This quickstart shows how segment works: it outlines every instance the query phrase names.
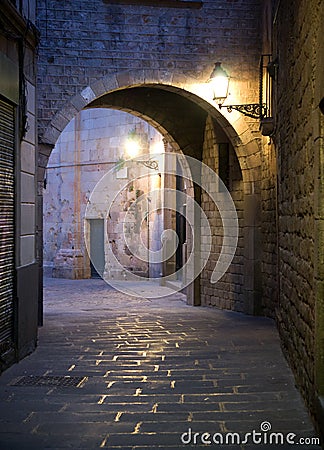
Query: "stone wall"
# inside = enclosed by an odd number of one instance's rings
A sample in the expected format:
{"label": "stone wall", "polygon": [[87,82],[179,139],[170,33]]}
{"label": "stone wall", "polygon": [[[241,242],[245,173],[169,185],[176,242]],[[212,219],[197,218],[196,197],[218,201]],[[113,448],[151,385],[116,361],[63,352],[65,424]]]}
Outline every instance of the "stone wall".
{"label": "stone wall", "polygon": [[315,411],[315,397],[323,395],[323,289],[323,245],[319,245],[323,240],[323,206],[323,149],[322,132],[320,128],[323,118],[318,105],[323,97],[323,25],[324,21],[323,4],[320,0],[301,0],[297,2],[281,2],[277,15],[274,32],[275,55],[278,59],[276,118],[277,127],[275,135],[278,163],[279,245],[280,272],[279,287],[279,306],[278,323],[284,349],[306,400]]}
{"label": "stone wall", "polygon": [[41,43],[39,51],[38,81],[39,95],[39,135],[42,136],[45,129],[56,113],[62,109],[66,102],[87,87],[105,78],[110,74],[122,77],[121,73],[126,71],[130,72],[141,70],[144,82],[153,79],[157,70],[163,71],[166,79],[171,74],[192,76],[196,81],[204,84],[209,77],[215,61],[222,61],[235,83],[231,90],[231,101],[253,101],[257,98],[258,64],[260,49],[259,31],[261,6],[259,0],[239,0],[232,2],[221,0],[203,0],[201,9],[192,9],[188,1],[188,8],[174,8],[151,6],[111,4],[93,0],[85,2],[81,0],[66,2],[54,0],[38,0],[37,23],[41,33]]}

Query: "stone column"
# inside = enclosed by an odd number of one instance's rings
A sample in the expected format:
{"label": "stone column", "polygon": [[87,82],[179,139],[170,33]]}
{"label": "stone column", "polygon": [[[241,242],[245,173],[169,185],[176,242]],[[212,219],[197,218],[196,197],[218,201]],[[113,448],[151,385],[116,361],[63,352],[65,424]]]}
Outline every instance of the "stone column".
{"label": "stone column", "polygon": [[72,186],[73,190],[73,217],[68,218],[71,222],[72,236],[68,239],[68,248],[61,248],[58,252],[54,260],[53,277],[73,279],[81,279],[89,277],[89,270],[86,270],[85,263],[85,256],[82,247],[82,238],[83,234],[82,229],[81,204],[81,172],[80,159],[81,143],[80,136],[81,126],[80,113],[75,117],[74,128],[74,159],[73,163],[74,167],[71,170],[73,174],[73,182]]}
{"label": "stone column", "polygon": [[251,182],[251,189],[250,193],[245,193],[244,202],[244,286],[244,313],[259,315],[261,306],[262,286],[261,260],[262,256],[261,239],[260,195],[258,193],[254,193],[253,185],[255,183]]}
{"label": "stone column", "polygon": [[49,157],[54,146],[47,144],[38,144],[38,162],[37,185],[37,203],[36,226],[36,258],[38,262],[39,272],[38,309],[38,323],[40,326],[43,325],[43,192],[45,180],[45,171],[48,161]]}

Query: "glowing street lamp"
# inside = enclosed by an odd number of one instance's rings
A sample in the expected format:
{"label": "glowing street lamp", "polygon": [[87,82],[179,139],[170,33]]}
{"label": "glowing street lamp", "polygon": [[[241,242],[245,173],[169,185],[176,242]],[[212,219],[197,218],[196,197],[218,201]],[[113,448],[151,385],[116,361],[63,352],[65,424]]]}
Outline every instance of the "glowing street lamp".
{"label": "glowing street lamp", "polygon": [[[128,159],[134,159],[134,163],[141,164],[150,169],[157,170],[159,169],[158,161],[150,159],[148,160],[140,160],[136,158],[141,152],[142,148],[140,138],[136,135],[135,131],[131,131],[125,143],[125,151]],[[125,161],[122,157],[119,162],[119,166],[121,164],[123,165]]]}
{"label": "glowing street lamp", "polygon": [[138,141],[138,140],[133,137],[129,137],[126,141],[125,147],[126,153],[129,158],[134,158],[139,154],[140,150],[140,145]]}
{"label": "glowing street lamp", "polygon": [[226,99],[228,95],[229,77],[225,70],[221,66],[221,62],[216,62],[213,70],[208,81],[211,85],[213,90],[213,100],[216,101],[219,106],[223,104]]}
{"label": "glowing street lamp", "polygon": [[[269,111],[267,105],[263,103],[263,89],[262,76],[264,67],[263,60],[266,56],[270,57],[272,55],[262,55],[260,65],[259,103],[242,104],[236,105],[223,105],[228,95],[229,81],[230,77],[222,67],[220,62],[216,62],[213,70],[208,80],[212,87],[213,91],[213,100],[218,103],[219,108],[225,107],[229,113],[235,110],[243,114],[244,115],[261,121],[268,116]],[[268,73],[271,68],[270,63],[266,66]]]}

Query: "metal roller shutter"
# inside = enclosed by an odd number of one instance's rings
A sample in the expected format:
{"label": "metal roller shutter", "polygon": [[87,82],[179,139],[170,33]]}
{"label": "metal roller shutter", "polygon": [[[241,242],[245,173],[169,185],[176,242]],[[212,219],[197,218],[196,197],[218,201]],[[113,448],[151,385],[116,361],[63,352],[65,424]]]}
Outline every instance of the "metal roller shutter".
{"label": "metal roller shutter", "polygon": [[13,301],[14,279],[14,193],[14,160],[15,138],[15,124],[14,107],[0,99],[0,355],[12,348],[13,342]]}

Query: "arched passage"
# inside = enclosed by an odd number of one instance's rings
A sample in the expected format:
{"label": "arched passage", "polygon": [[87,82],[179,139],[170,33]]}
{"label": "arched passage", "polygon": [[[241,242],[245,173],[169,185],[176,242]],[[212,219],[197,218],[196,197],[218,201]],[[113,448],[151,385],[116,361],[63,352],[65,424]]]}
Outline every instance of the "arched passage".
{"label": "arched passage", "polygon": [[[84,108],[104,107],[123,110],[143,118],[154,126],[170,141],[180,148],[184,153],[201,161],[204,159],[203,152],[206,135],[206,125],[207,119],[212,123],[210,140],[212,147],[221,144],[228,144],[234,151],[238,159],[242,177],[241,189],[244,194],[243,214],[240,219],[241,237],[244,241],[242,259],[243,263],[242,276],[243,280],[242,291],[243,305],[238,309],[250,313],[257,313],[260,302],[260,296],[258,268],[258,250],[256,243],[259,239],[259,225],[257,221],[259,205],[259,182],[260,157],[258,141],[252,133],[244,118],[235,116],[235,128],[208,101],[193,93],[171,80],[167,80],[157,74],[157,79],[143,81],[142,77],[127,73],[117,75],[113,78],[101,80],[85,89],[71,100],[54,118],[41,138],[41,144],[40,177],[42,178],[42,169],[58,136],[71,118],[79,111]],[[191,295],[191,304],[200,304],[200,283],[196,282]],[[235,304],[230,309],[236,309]]]}

